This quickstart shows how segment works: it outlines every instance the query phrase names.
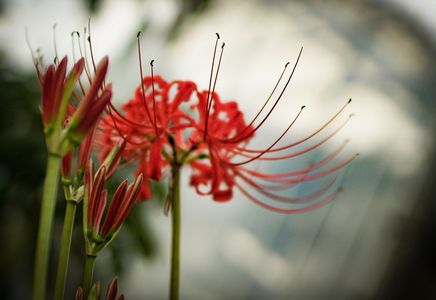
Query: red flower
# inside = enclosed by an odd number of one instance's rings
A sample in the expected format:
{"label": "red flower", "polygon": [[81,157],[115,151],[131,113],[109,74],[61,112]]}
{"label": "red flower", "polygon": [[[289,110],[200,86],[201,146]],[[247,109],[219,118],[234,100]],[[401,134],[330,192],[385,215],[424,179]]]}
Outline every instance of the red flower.
{"label": "red flower", "polygon": [[[199,117],[193,139],[199,141],[198,148],[204,156],[209,158],[208,162],[193,161],[191,165],[194,171],[190,181],[200,195],[212,195],[215,201],[227,201],[232,198],[234,187],[238,189],[256,204],[273,211],[283,213],[295,213],[308,211],[314,209],[331,201],[338,195],[339,189],[317,202],[304,203],[315,199],[327,192],[337,178],[333,176],[320,188],[311,193],[298,197],[292,197],[281,195],[278,191],[295,187],[297,184],[326,177],[349,163],[354,157],[348,158],[326,169],[314,174],[311,173],[318,170],[332,160],[343,147],[328,155],[318,163],[296,171],[271,174],[255,171],[244,166],[255,161],[280,161],[300,156],[320,146],[336,134],[345,124],[344,124],[320,141],[301,150],[290,153],[281,154],[282,152],[308,141],[333,122],[351,101],[347,102],[338,112],[319,129],[304,139],[281,147],[276,146],[288,132],[301,114],[304,105],[292,120],[289,125],[275,141],[265,149],[259,150],[250,149],[247,146],[259,128],[265,123],[280,100],[291,80],[301,55],[301,50],[292,71],[279,94],[269,110],[264,112],[266,106],[274,94],[287,68],[287,64],[273,90],[268,98],[252,121],[247,125],[235,102],[223,103],[215,92],[215,88],[222,55],[221,51],[214,80],[212,75],[214,69],[215,51],[213,60],[209,86],[209,90],[198,94],[198,103],[196,107]],[[256,194],[262,195],[268,199],[287,203],[302,204],[306,205],[298,208],[281,208],[263,201]],[[201,190],[200,186],[209,186],[207,191]],[[258,120],[263,112],[265,116]],[[272,157],[271,154],[280,154]]]}
{"label": "red flower", "polygon": [[[200,121],[208,117],[209,128],[204,140],[197,148],[210,158],[207,162],[197,161],[192,162],[193,174],[191,178],[191,183],[201,195],[212,195],[215,201],[229,201],[233,195],[233,187],[237,188],[251,200],[262,207],[278,212],[287,213],[301,212],[313,209],[334,199],[338,191],[332,193],[319,202],[313,203],[301,208],[289,209],[276,207],[262,201],[244,186],[249,186],[251,190],[270,199],[282,202],[301,204],[315,199],[325,193],[334,184],[335,176],[328,180],[321,188],[301,197],[289,197],[281,195],[276,191],[292,188],[300,183],[319,179],[334,173],[352,160],[354,156],[338,163],[327,169],[314,174],[312,172],[320,169],[337,156],[344,145],[317,163],[302,169],[290,172],[269,174],[253,170],[243,166],[253,161],[259,160],[272,161],[288,159],[302,155],[317,148],[328,140],[342,128],[344,124],[320,141],[302,150],[278,156],[266,156],[267,154],[278,153],[294,147],[309,140],[334,120],[344,109],[349,102],[319,130],[299,141],[282,147],[274,147],[290,129],[302,111],[303,107],[287,128],[272,145],[263,150],[248,149],[246,146],[253,137],[255,132],[264,122],[265,118],[255,128],[253,125],[255,120],[246,125],[243,115],[239,110],[235,102],[222,103],[216,92],[209,97],[213,104],[208,114],[207,112],[207,92],[199,93],[199,100],[197,108],[199,112],[199,122],[194,138],[199,138],[204,135],[206,121]],[[202,191],[201,186],[210,186],[207,191]],[[237,158],[245,160],[237,162]]]}
{"label": "red flower", "polygon": [[[269,97],[250,123],[246,122],[243,114],[235,101],[223,102],[215,91],[216,82],[222,56],[221,52],[216,70],[215,78],[213,78],[214,62],[212,67],[208,91],[198,91],[195,84],[189,81],[175,81],[167,84],[160,76],[145,77],[141,86],[137,88],[134,97],[122,106],[123,114],[110,107],[110,115],[103,120],[98,140],[103,153],[119,139],[124,139],[128,143],[122,157],[127,161],[139,161],[137,172],[143,172],[146,179],[141,191],[141,196],[145,198],[152,196],[147,178],[159,180],[164,169],[171,164],[190,164],[193,170],[190,182],[199,194],[212,196],[215,201],[229,201],[233,196],[234,187],[238,189],[256,204],[273,211],[284,213],[294,213],[303,212],[316,208],[333,200],[339,192],[340,188],[328,193],[336,179],[335,172],[353,160],[355,156],[327,165],[335,159],[345,144],[315,163],[298,170],[280,173],[268,173],[257,171],[246,166],[255,161],[281,161],[301,156],[319,147],[330,139],[345,125],[348,120],[323,138],[301,149],[290,152],[297,146],[303,146],[327,128],[340,115],[351,100],[347,103],[321,127],[308,136],[296,142],[281,146],[277,146],[290,130],[303,111],[304,105],[294,116],[287,127],[272,144],[264,149],[252,149],[247,146],[255,134],[266,122],[281,99],[293,75],[301,55],[301,51],[294,66],[283,87],[269,109],[265,109],[274,94],[287,68],[287,64]],[[314,191],[299,197],[290,197],[279,193],[302,183],[326,178],[323,185]],[[264,198],[284,203],[299,204],[298,208],[284,208],[270,204]],[[191,102],[192,115],[182,109],[182,103]],[[327,194],[322,200],[317,198]]]}
{"label": "red flower", "polygon": [[135,160],[139,162],[137,173],[144,174],[144,183],[140,192],[139,199],[147,199],[151,197],[151,190],[148,179],[160,180],[162,174],[162,170],[173,161],[177,160],[177,155],[182,155],[187,152],[192,145],[189,140],[185,140],[183,130],[194,126],[194,120],[181,110],[181,104],[188,101],[197,88],[193,82],[177,81],[168,83],[158,76],[144,78],[141,85],[136,89],[134,97],[121,107],[126,114],[121,114],[112,105],[109,110],[109,114],[103,118],[99,126],[98,144],[100,148],[100,155],[104,156],[111,147],[121,139],[127,141],[126,146],[122,154],[122,159],[129,162]]}
{"label": "red flower", "polygon": [[[276,190],[284,190],[296,186],[297,184],[327,177],[351,161],[353,157],[344,160],[323,171],[315,173],[334,159],[344,147],[342,146],[318,162],[305,168],[291,172],[269,174],[252,170],[244,165],[254,161],[279,161],[300,156],[319,147],[330,139],[344,126],[346,122],[320,141],[301,150],[276,156],[270,154],[278,154],[308,141],[315,136],[336,119],[345,108],[349,101],[329,120],[321,128],[302,140],[280,147],[275,146],[288,132],[300,114],[304,106],[290,124],[272,145],[263,150],[248,149],[247,145],[254,136],[255,132],[264,124],[272,109],[267,114],[262,120],[257,120],[258,116],[248,125],[236,102],[222,102],[217,93],[211,93],[207,91],[198,92],[194,83],[187,81],[178,81],[168,84],[159,77],[157,81],[155,106],[152,110],[152,94],[146,94],[145,101],[152,117],[148,118],[140,87],[136,90],[135,97],[123,106],[124,116],[112,109],[112,115],[105,117],[100,128],[99,142],[102,149],[106,149],[122,137],[128,142],[122,156],[127,161],[139,161],[137,172],[145,173],[147,178],[159,179],[164,168],[173,161],[175,155],[179,163],[189,163],[193,170],[190,183],[200,195],[212,195],[215,201],[227,201],[232,198],[234,188],[238,189],[255,203],[271,210],[287,213],[307,211],[333,200],[339,190],[332,192],[322,200],[297,209],[282,209],[268,204],[255,197],[253,191],[276,201],[300,204],[311,201],[324,194],[335,182],[335,176],[327,178],[327,182],[315,191],[300,197],[288,197],[278,194]],[[197,104],[190,106],[199,117],[195,120],[180,109],[180,104],[192,98],[197,100]],[[151,189],[146,179],[141,189],[140,197],[151,198]],[[143,80],[146,91],[150,89],[151,78],[147,77]],[[178,86],[174,98],[168,98],[172,86]],[[206,117],[209,126],[205,135]],[[154,115],[156,115],[156,130],[153,123]],[[212,105],[208,111],[208,96]],[[209,186],[207,191],[200,186]],[[185,138],[189,129],[189,138]],[[237,162],[237,158],[245,160]],[[248,191],[247,185],[253,192]]]}

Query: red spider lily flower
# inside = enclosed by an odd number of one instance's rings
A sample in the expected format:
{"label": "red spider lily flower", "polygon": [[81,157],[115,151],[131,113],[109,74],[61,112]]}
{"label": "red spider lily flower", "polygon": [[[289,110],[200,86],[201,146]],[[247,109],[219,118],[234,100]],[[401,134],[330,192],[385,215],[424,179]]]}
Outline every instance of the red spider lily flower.
{"label": "red spider lily flower", "polygon": [[[223,44],[214,79],[212,81],[217,43],[214,52],[208,91],[198,94],[198,103],[196,107],[199,117],[193,139],[199,140],[198,151],[202,151],[204,155],[209,158],[208,162],[194,161],[190,164],[194,171],[191,179],[191,183],[201,195],[212,195],[215,201],[229,201],[232,197],[234,188],[238,189],[256,204],[273,211],[283,213],[297,213],[312,210],[331,201],[338,195],[339,189],[317,202],[305,203],[314,200],[328,191],[336,179],[332,174],[350,162],[354,156],[340,162],[325,170],[312,174],[332,160],[338,154],[342,147],[312,166],[290,172],[274,174],[268,174],[248,169],[245,165],[255,161],[280,161],[300,156],[317,148],[334,136],[345,124],[341,126],[323,139],[301,150],[290,153],[281,154],[282,152],[308,141],[334,121],[351,101],[347,102],[338,112],[319,129],[304,139],[281,147],[276,146],[290,130],[302,112],[304,105],[292,120],[289,125],[275,141],[265,149],[259,150],[249,149],[247,146],[257,131],[267,120],[281,99],[292,78],[301,55],[301,49],[293,68],[284,86],[269,110],[264,113],[264,117],[258,120],[268,103],[272,98],[287,68],[287,63],[272,92],[257,114],[250,123],[246,124],[242,113],[235,102],[223,103],[215,92],[215,88],[223,51],[224,43]],[[277,190],[286,190],[294,187],[300,183],[327,177],[331,177],[322,187],[309,194],[298,197],[290,197],[279,194]],[[254,195],[259,194],[271,200],[287,203],[302,204],[306,206],[295,208],[283,208],[268,204]],[[200,186],[208,186],[209,190],[201,191]],[[250,187],[254,192],[249,191],[244,185]]]}
{"label": "red spider lily flower", "polygon": [[174,153],[182,155],[189,151],[191,144],[189,140],[184,140],[183,129],[193,127],[194,120],[181,110],[181,104],[188,101],[196,90],[195,84],[191,82],[179,81],[168,83],[159,76],[144,77],[141,85],[136,90],[133,98],[121,107],[125,114],[118,112],[112,105],[109,110],[109,114],[103,118],[99,126],[99,132],[97,143],[100,147],[100,155],[104,156],[111,147],[121,139],[126,141],[126,145],[122,155],[123,160],[129,162],[136,160],[140,162],[136,174],[143,173],[145,178],[139,197],[141,199],[148,199],[152,196],[148,178],[159,180],[162,175],[162,171],[170,162],[175,160]]}
{"label": "red spider lily flower", "polygon": [[[98,142],[101,149],[105,149],[121,138],[126,140],[126,147],[122,156],[127,161],[137,160],[139,164],[137,171],[150,175],[150,166],[157,165],[162,168],[172,162],[174,158],[168,149],[174,148],[178,164],[189,163],[194,171],[190,181],[200,195],[212,195],[215,201],[227,201],[232,198],[235,187],[257,204],[274,211],[286,213],[301,212],[316,208],[331,201],[337,196],[338,189],[320,201],[303,208],[287,209],[276,208],[263,202],[248,191],[244,184],[266,197],[284,203],[304,204],[322,195],[334,184],[336,178],[333,174],[352,160],[354,156],[340,162],[328,169],[318,173],[311,174],[315,171],[319,170],[337,157],[345,144],[316,163],[302,169],[284,173],[270,174],[252,170],[244,165],[256,160],[277,161],[298,157],[319,147],[335,135],[346,123],[346,121],[325,138],[302,150],[273,157],[265,155],[280,153],[306,142],[317,135],[335,120],[350,102],[348,102],[329,120],[321,128],[302,140],[280,147],[274,147],[289,131],[297,119],[304,107],[300,111],[276,141],[265,150],[253,150],[246,147],[260,126],[254,124],[258,116],[248,125],[236,102],[222,102],[217,93],[203,92],[197,91],[195,84],[189,81],[177,81],[168,84],[159,77],[157,91],[166,97],[172,85],[180,86],[173,99],[183,99],[179,104],[192,98],[198,99],[196,105],[191,106],[198,114],[198,121],[190,117],[179,108],[170,110],[176,112],[176,117],[163,128],[158,120],[158,128],[166,133],[159,142],[159,152],[153,154],[154,131],[152,123],[148,119],[140,88],[135,93],[136,97],[123,105],[124,115],[114,110],[112,114],[105,117],[101,123]],[[287,197],[277,194],[277,190],[284,190],[294,187],[300,183],[320,179],[328,177],[326,183],[317,190],[301,197]],[[139,196],[146,197],[152,196],[149,184],[146,180]],[[208,97],[214,103],[207,109]],[[171,114],[163,114],[157,120],[163,119]],[[208,131],[204,136],[207,115]],[[149,83],[152,78],[146,77],[143,82]],[[185,139],[187,129],[191,130],[189,137]],[[270,113],[258,123],[263,124]],[[156,101],[154,107],[160,107],[161,103]],[[241,162],[234,162],[239,158],[246,158]],[[206,192],[201,186],[210,186]],[[177,101],[162,102],[167,105]],[[171,144],[171,136],[175,137]],[[147,125],[140,125],[140,121]]]}
{"label": "red spider lily flower", "polygon": [[[117,297],[118,291],[118,280],[115,276],[110,282],[107,288],[106,294],[104,300],[124,300],[124,295],[122,294],[118,296]],[[88,297],[88,299],[99,300],[101,299],[100,283],[98,280],[92,287],[90,293]],[[75,300],[85,300],[84,295],[83,289],[80,287],[76,290]]]}
{"label": "red spider lily flower", "polygon": [[[250,163],[257,161],[282,161],[298,157],[315,150],[335,136],[348,121],[348,119],[326,136],[308,145],[330,126],[344,111],[350,100],[322,126],[306,137],[295,142],[282,146],[278,146],[291,129],[303,111],[304,105],[291,119],[288,126],[273,143],[264,149],[250,149],[248,145],[257,132],[266,122],[280,101],[292,78],[301,55],[301,49],[293,68],[282,89],[276,93],[277,88],[281,82],[289,63],[285,67],[271,93],[254,118],[248,124],[235,101],[223,102],[215,91],[216,83],[224,47],[223,43],[214,78],[216,42],[208,91],[198,91],[194,82],[186,81],[176,81],[168,83],[158,76],[144,77],[141,86],[137,88],[134,98],[122,106],[123,114],[110,107],[111,113],[103,120],[98,139],[102,152],[120,138],[127,142],[123,157],[127,162],[139,161],[138,171],[145,173],[146,182],[141,190],[141,196],[152,196],[147,178],[159,179],[164,168],[175,163],[179,165],[190,164],[193,170],[190,182],[200,195],[211,195],[215,201],[223,202],[232,199],[235,187],[256,204],[273,211],[283,213],[296,213],[308,211],[326,204],[334,199],[340,193],[340,188],[328,193],[336,181],[336,172],[353,160],[355,155],[335,163],[332,163],[344,147],[345,143],[318,161],[301,169],[280,173],[264,173],[248,167]],[[314,191],[299,197],[290,197],[280,193],[303,183],[324,179],[323,185]],[[294,209],[274,205],[262,200],[264,198],[286,204],[300,205]],[[194,112],[192,117],[181,109],[181,103],[195,101],[190,107]],[[268,110],[266,108],[273,95],[279,93]],[[177,90],[170,92],[172,86],[178,86]]]}
{"label": "red spider lily flower", "polygon": [[[315,199],[323,194],[332,186],[335,180],[334,176],[319,189],[301,197],[288,197],[278,194],[276,190],[285,190],[296,186],[297,184],[322,178],[334,173],[352,160],[354,156],[338,163],[326,170],[313,174],[309,174],[319,169],[335,158],[342,149],[344,145],[317,163],[303,169],[284,173],[269,174],[252,170],[243,166],[255,160],[282,160],[299,156],[317,148],[333,136],[344,124],[319,142],[296,152],[273,157],[265,157],[265,155],[289,149],[306,141],[317,134],[320,130],[308,137],[297,142],[279,148],[275,146],[290,129],[302,111],[303,107],[288,127],[276,141],[265,150],[250,150],[246,146],[253,137],[254,133],[260,126],[254,127],[252,122],[246,126],[243,115],[238,108],[236,102],[222,103],[217,94],[211,95],[212,107],[207,114],[207,93],[203,92],[199,96],[198,108],[200,120],[197,133],[193,137],[198,138],[204,134],[206,121],[202,121],[207,115],[209,127],[203,143],[198,146],[199,151],[205,151],[205,156],[209,157],[208,162],[194,161],[190,164],[194,171],[191,177],[191,183],[201,195],[212,195],[215,201],[227,201],[231,199],[235,187],[257,204],[263,207],[277,212],[288,213],[304,212],[318,207],[329,202],[335,198],[338,192],[336,191],[320,201],[301,208],[284,209],[264,203],[245,188],[244,183],[256,192],[270,199],[286,203],[302,204]],[[348,103],[331,119],[326,123],[331,123],[344,109]],[[201,190],[201,186],[210,186],[208,191]],[[241,162],[234,162],[242,157],[246,159]]]}
{"label": "red spider lily flower", "polygon": [[106,168],[103,164],[94,175],[92,159],[89,164],[85,171],[85,190],[84,213],[84,232],[86,244],[86,249],[87,255],[95,256],[115,237],[128,215],[132,206],[138,195],[143,179],[142,175],[137,176],[135,181],[129,185],[127,179],[119,185],[114,194],[105,216],[104,216],[107,200],[107,190],[104,189],[104,185],[106,176]]}

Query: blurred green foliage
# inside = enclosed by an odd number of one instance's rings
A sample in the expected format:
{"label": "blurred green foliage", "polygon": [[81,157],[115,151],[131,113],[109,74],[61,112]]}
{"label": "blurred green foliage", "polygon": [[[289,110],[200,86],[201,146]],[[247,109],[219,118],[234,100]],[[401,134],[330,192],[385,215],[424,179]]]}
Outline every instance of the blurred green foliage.
{"label": "blurred green foliage", "polygon": [[40,196],[44,173],[46,153],[38,105],[39,101],[38,86],[34,76],[23,76],[14,72],[6,62],[5,58],[0,56],[0,97],[1,101],[0,118],[0,218],[0,238],[2,242],[0,260],[0,269],[2,297],[15,299],[30,288],[33,253],[36,233],[37,215],[39,211]]}

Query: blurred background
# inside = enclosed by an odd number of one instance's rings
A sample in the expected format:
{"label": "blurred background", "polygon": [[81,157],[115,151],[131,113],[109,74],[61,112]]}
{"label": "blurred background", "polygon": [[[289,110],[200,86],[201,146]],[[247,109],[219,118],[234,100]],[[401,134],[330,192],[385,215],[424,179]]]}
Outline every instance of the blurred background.
{"label": "blurred background", "polygon": [[[0,4],[0,286],[3,299],[29,299],[31,287],[34,249],[46,155],[39,112],[39,89],[29,50],[25,42],[25,27],[33,48],[39,48],[48,64],[54,57],[52,24],[57,24],[55,35],[58,53],[71,55],[71,31],[82,31],[90,16],[94,53],[97,59],[108,53],[111,62],[109,76],[114,86],[114,101],[118,104],[130,98],[139,81],[136,42],[136,32],[143,30],[141,43],[144,63],[154,58],[156,71],[169,81],[177,79],[194,80],[201,89],[206,89],[216,31],[227,44],[217,88],[223,100],[237,99],[247,117],[254,115],[274,84],[284,64],[295,60],[302,45],[304,49],[297,71],[280,107],[269,120],[255,145],[266,145],[285,128],[290,114],[307,104],[307,109],[295,128],[293,139],[305,136],[320,125],[351,97],[354,103],[345,112],[357,114],[340,135],[313,154],[313,159],[333,149],[346,138],[351,138],[344,155],[360,152],[359,158],[341,172],[341,183],[345,190],[332,204],[312,212],[299,215],[281,215],[264,210],[237,193],[230,203],[221,204],[195,194],[188,184],[189,170],[185,170],[182,185],[182,270],[181,295],[183,299],[436,299],[436,237],[436,162],[435,158],[436,68],[436,2],[431,0],[315,1],[219,0],[105,0],[59,1],[2,0]],[[128,299],[167,299],[169,271],[170,220],[161,213],[166,185],[155,183],[155,199],[136,206],[117,239],[98,259],[95,278],[106,284],[115,273],[120,279],[120,289]],[[84,258],[79,213],[77,218],[67,291],[69,300],[81,282],[81,268]],[[59,238],[65,204],[60,196],[56,217],[55,237]],[[54,246],[52,264],[54,269],[58,249]],[[273,170],[274,166],[261,165],[264,170]]]}

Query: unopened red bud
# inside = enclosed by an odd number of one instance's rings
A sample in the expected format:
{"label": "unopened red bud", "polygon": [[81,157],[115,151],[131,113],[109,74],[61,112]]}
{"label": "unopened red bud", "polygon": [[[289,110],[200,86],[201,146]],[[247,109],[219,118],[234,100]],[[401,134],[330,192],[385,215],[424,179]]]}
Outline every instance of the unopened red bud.
{"label": "unopened red bud", "polygon": [[116,300],[117,292],[118,288],[117,283],[117,277],[114,277],[110,282],[108,286],[107,292],[106,295],[106,300]]}
{"label": "unopened red bud", "polygon": [[73,116],[70,124],[68,133],[73,141],[79,142],[88,131],[95,125],[104,109],[109,102],[112,96],[111,85],[109,85],[103,88],[104,81],[108,68],[108,58],[104,57],[97,67],[95,75],[91,83],[91,85],[84,98],[81,102],[77,110]]}
{"label": "unopened red bud", "polygon": [[42,107],[41,107],[44,126],[47,126],[49,122],[53,119],[53,97],[52,99],[53,90],[52,86],[54,85],[54,74],[55,70],[53,65],[50,65],[45,73],[42,78],[43,82],[42,83]]}
{"label": "unopened red bud", "polygon": [[73,151],[69,151],[66,155],[62,157],[61,166],[61,176],[66,179],[68,180],[70,179],[72,163],[73,153]]}
{"label": "unopened red bud", "polygon": [[75,296],[75,300],[84,300],[84,295],[83,290],[80,286],[79,288],[77,288]]}
{"label": "unopened red bud", "polygon": [[[104,165],[97,172],[91,185],[87,187],[88,191],[87,217],[87,224],[94,228],[97,221],[97,216],[101,201],[102,201],[101,194],[102,196],[104,180],[106,171]],[[89,178],[88,181],[89,183]]]}
{"label": "unopened red bud", "polygon": [[78,169],[80,170],[85,168],[86,164],[89,159],[91,151],[91,148],[93,141],[95,130],[95,128],[92,128],[87,134],[84,139],[81,143],[79,148],[78,163]]}
{"label": "unopened red bud", "polygon": [[123,138],[113,147],[112,151],[108,154],[103,163],[103,165],[105,165],[107,169],[106,180],[111,176],[118,166],[120,162],[121,158],[121,156],[126,146],[126,142]]}
{"label": "unopened red bud", "polygon": [[120,208],[122,205],[125,198],[127,187],[127,180],[124,180],[119,186],[115,192],[113,197],[107,214],[101,231],[102,232],[102,236],[106,236],[109,232],[110,230],[114,229],[114,222],[116,219],[116,217],[119,212]]}
{"label": "unopened red bud", "polygon": [[118,230],[124,222],[127,217],[129,212],[139,193],[143,180],[143,176],[141,173],[136,179],[134,183],[130,184],[128,188],[124,198],[115,219],[113,223],[112,230]]}

